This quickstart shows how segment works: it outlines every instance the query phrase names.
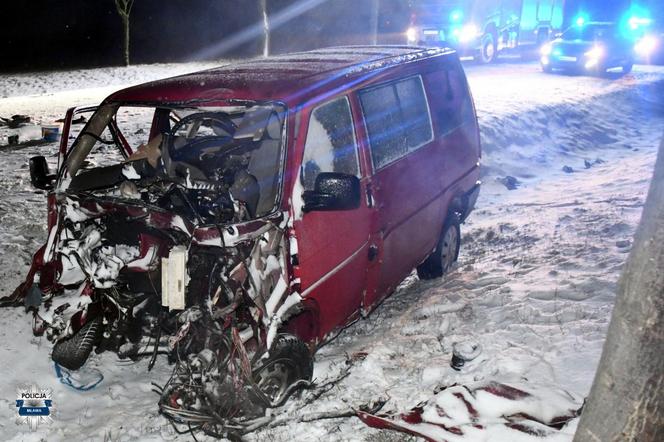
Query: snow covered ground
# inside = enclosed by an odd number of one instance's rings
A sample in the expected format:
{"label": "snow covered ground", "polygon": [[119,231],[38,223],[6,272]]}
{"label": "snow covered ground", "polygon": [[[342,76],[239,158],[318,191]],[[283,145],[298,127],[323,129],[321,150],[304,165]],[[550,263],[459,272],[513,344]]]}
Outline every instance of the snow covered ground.
{"label": "snow covered ground", "polygon": [[[389,397],[383,412],[403,412],[432,397],[435,387],[484,381],[528,383],[543,391],[568,390],[576,402],[588,393],[600,355],[621,268],[631,247],[664,125],[664,68],[638,67],[627,77],[592,78],[541,74],[535,64],[500,63],[491,67],[466,66],[480,121],[484,151],[484,184],[476,209],[462,229],[462,248],[457,269],[439,281],[419,281],[413,273],[372,315],[348,328],[316,355],[315,378],[331,377],[349,355],[355,360],[349,376],[311,405],[293,399],[280,412],[297,416],[358,406],[380,397]],[[5,440],[155,440],[180,438],[157,412],[157,396],[150,391],[150,381],[163,383],[172,370],[162,358],[152,372],[146,372],[147,360],[129,364],[108,353],[93,356],[87,366],[100,370],[106,379],[90,392],[77,392],[57,382],[49,357],[49,342],[32,336],[29,317],[20,309],[1,309],[0,314],[0,430]],[[96,70],[0,77],[0,117],[26,113],[44,124],[61,117],[68,106],[95,103],[120,86],[208,66],[194,65],[137,67],[130,70]],[[0,295],[7,295],[23,279],[32,254],[46,238],[44,196],[30,187],[27,158],[40,153],[54,160],[55,145],[0,151],[4,171],[0,175]],[[354,418],[288,424],[251,434],[249,440],[362,440],[366,441],[407,440],[409,436],[370,428]],[[14,423],[16,387],[32,382],[53,390],[54,422],[33,432]],[[450,367],[453,344],[479,344],[482,354],[457,372]],[[576,421],[549,440],[571,440]],[[518,188],[509,192],[499,180],[509,175],[519,180]],[[490,426],[479,436],[502,440]],[[533,440],[519,433],[512,440]]]}

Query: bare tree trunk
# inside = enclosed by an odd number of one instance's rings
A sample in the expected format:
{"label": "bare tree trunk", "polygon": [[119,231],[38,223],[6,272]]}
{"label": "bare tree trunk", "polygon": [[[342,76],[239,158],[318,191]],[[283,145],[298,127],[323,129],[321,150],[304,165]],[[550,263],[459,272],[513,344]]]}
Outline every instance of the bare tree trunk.
{"label": "bare tree trunk", "polygon": [[270,27],[268,14],[267,7],[267,0],[261,0],[260,5],[262,14],[263,22],[264,39],[263,46],[263,56],[268,58],[270,51],[269,52],[270,41]]}
{"label": "bare tree trunk", "polygon": [[635,236],[634,245],[621,278],[615,305],[602,355],[586,407],[583,412],[574,441],[636,441],[640,442],[664,440],[664,143],[663,139],[640,223]]}
{"label": "bare tree trunk", "polygon": [[380,0],[372,0],[371,3],[370,26],[370,30],[372,38],[371,43],[373,45],[378,45],[378,24],[379,16]]}
{"label": "bare tree trunk", "polygon": [[123,52],[124,62],[125,66],[129,66],[130,62],[130,53],[129,49],[130,39],[130,18],[131,10],[134,4],[134,0],[115,0],[116,10],[122,21],[123,27]]}
{"label": "bare tree trunk", "polygon": [[125,66],[129,66],[130,62],[130,53],[129,49],[130,33],[129,18],[128,16],[122,19],[124,31],[124,42],[123,46],[124,62]]}

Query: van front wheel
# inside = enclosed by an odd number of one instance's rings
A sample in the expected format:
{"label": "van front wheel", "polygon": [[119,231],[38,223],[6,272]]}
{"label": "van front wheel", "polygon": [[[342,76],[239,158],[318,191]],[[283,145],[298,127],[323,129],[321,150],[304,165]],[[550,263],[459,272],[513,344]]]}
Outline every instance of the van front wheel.
{"label": "van front wheel", "polygon": [[313,360],[307,346],[298,338],[289,334],[278,334],[275,339],[266,361],[253,372],[254,379],[264,398],[274,405],[278,405],[287,399],[292,392],[291,386],[301,380],[310,381],[313,374]]}
{"label": "van front wheel", "polygon": [[440,238],[436,247],[430,256],[421,264],[417,268],[418,277],[423,280],[432,279],[440,277],[447,273],[452,265],[457,261],[460,247],[460,225],[456,216],[447,218]]}

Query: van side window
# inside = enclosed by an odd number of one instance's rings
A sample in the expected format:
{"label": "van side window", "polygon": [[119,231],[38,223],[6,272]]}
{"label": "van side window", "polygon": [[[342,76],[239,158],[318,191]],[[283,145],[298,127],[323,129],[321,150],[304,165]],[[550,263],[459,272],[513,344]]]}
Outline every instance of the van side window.
{"label": "van side window", "polygon": [[474,124],[474,115],[472,103],[466,82],[464,76],[459,70],[448,67],[447,69],[434,72],[427,75],[428,90],[432,98],[439,105],[435,106],[434,114],[441,136],[455,130],[464,124]]}
{"label": "van side window", "polygon": [[432,132],[427,101],[425,95],[420,77],[414,77],[407,80],[396,83],[396,89],[400,104],[404,124],[403,129],[405,131],[408,142],[409,151],[414,149],[428,142],[432,139]]}
{"label": "van side window", "polygon": [[432,140],[433,136],[428,105],[420,76],[415,76],[407,79],[381,86],[360,91],[360,99],[368,134],[374,168],[378,169],[402,157]]}
{"label": "van side window", "polygon": [[459,124],[474,124],[475,120],[475,116],[473,110],[473,106],[465,76],[459,67],[456,69],[452,69],[449,73],[452,90],[455,93],[458,104],[459,120]]}
{"label": "van side window", "polygon": [[313,190],[317,175],[322,172],[335,172],[359,176],[359,164],[356,140],[349,102],[347,97],[342,97],[318,106],[311,114],[308,129],[302,166],[302,180],[305,190]]}

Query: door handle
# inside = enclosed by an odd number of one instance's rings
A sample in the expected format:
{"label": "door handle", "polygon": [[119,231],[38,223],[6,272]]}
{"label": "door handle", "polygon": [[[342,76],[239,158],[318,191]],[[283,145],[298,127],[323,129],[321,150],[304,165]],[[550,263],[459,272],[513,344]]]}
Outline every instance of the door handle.
{"label": "door handle", "polygon": [[367,207],[369,208],[373,208],[374,206],[374,201],[372,187],[370,183],[367,183],[366,188]]}
{"label": "door handle", "polygon": [[378,252],[379,250],[377,246],[373,244],[369,246],[368,253],[368,258],[370,262],[374,260],[378,256]]}

